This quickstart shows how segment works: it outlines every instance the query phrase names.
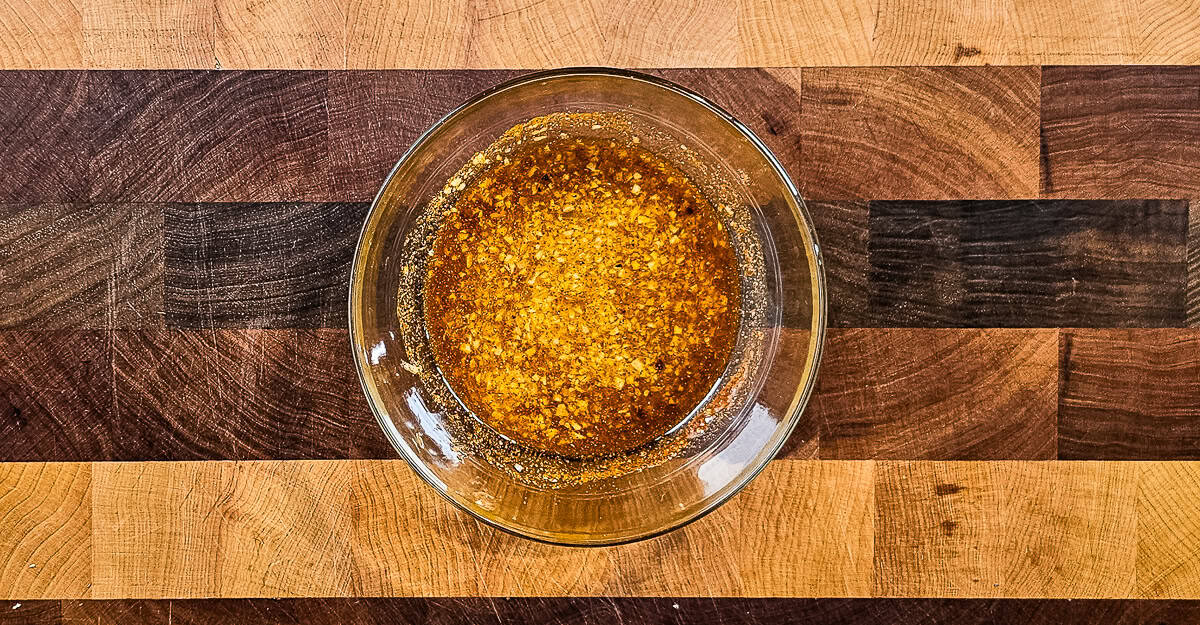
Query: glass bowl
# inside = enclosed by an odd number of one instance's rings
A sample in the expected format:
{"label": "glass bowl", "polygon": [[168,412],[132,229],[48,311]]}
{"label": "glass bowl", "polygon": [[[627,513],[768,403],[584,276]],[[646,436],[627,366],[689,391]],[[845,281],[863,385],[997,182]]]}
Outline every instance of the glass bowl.
{"label": "glass bowl", "polygon": [[[379,190],[362,231],[353,264],[349,302],[350,339],[356,365],[367,400],[390,442],[423,480],[454,504],[494,527],[547,543],[586,546],[611,545],[652,537],[691,522],[727,501],[761,471],[783,445],[799,419],[812,389],[824,338],[826,299],[820,250],[805,205],[780,164],[758,138],[732,116],[700,96],[668,81],[629,71],[588,68],[528,74],[479,94],[427,130],[400,160]],[[562,479],[533,476],[537,452],[519,447],[480,449],[463,431],[486,426],[464,422],[464,408],[439,391],[423,329],[402,322],[397,309],[419,301],[420,271],[412,271],[426,257],[431,208],[455,172],[509,128],[546,114],[561,113],[606,113],[619,116],[646,147],[681,168],[704,189],[719,189],[742,275],[743,309],[738,340],[727,372],[686,426],[678,428],[640,460],[562,461],[570,477]]]}

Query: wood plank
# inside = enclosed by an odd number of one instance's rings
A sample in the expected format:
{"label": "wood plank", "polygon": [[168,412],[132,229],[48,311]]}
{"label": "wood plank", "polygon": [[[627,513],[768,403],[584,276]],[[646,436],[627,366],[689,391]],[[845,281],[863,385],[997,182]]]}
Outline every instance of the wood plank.
{"label": "wood plank", "polygon": [[825,1],[800,3],[777,0],[739,0],[738,5],[738,64],[748,66],[871,66],[875,47],[874,35],[881,8],[879,0],[856,0],[852,2]]}
{"label": "wood plank", "polygon": [[162,325],[163,296],[162,211],[154,205],[16,204],[0,206],[0,247],[6,252],[0,277],[0,291],[8,295],[0,300],[0,328],[12,329],[109,328],[153,327]]}
{"label": "wood plank", "polygon": [[[777,461],[743,493],[715,513],[682,530],[646,542],[606,549],[563,549],[525,541],[479,525],[437,498],[401,461],[95,463],[90,495],[84,482],[59,478],[52,489],[38,476],[86,469],[84,464],[6,464],[0,493],[32,511],[0,518],[19,527],[0,536],[30,536],[26,549],[51,549],[36,579],[52,598],[212,598],[318,596],[644,596],[909,596],[1067,598],[1196,597],[1198,585],[1194,555],[1200,547],[1194,521],[1198,479],[1197,463],[1059,462]],[[6,548],[20,566],[0,566],[0,595],[24,600],[28,558],[22,547]],[[76,565],[63,554],[86,554],[91,544],[92,588],[76,581],[89,567]],[[91,530],[68,531],[87,518],[85,503],[71,507],[58,501],[86,501],[91,498]],[[43,535],[72,537],[62,548],[53,548]]]}
{"label": "wood plank", "polygon": [[1139,596],[1154,598],[1200,598],[1200,463],[1194,462],[1143,463],[1139,468],[1140,472],[1137,505],[1138,540],[1137,561],[1137,589]]}
{"label": "wood plank", "polygon": [[826,286],[828,294],[828,323],[830,327],[861,327],[871,323],[868,313],[870,262],[868,254],[869,238],[868,202],[833,202],[805,201],[818,237],[825,269]]}
{"label": "wood plank", "polygon": [[870,210],[870,316],[874,326],[1055,327],[1147,327],[1184,325],[1186,314],[1185,296],[1187,205],[1179,201],[1024,201],[972,202],[872,202]]}
{"label": "wood plank", "polygon": [[371,625],[383,623],[424,623],[439,625],[493,621],[515,625],[559,625],[608,622],[627,622],[651,625],[776,623],[816,625],[893,625],[900,623],[927,625],[1058,625],[1062,623],[1094,622],[1109,625],[1144,625],[1148,623],[1190,623],[1200,616],[1200,603],[1180,601],[1092,600],[881,599],[679,598],[590,597],[544,598],[441,597],[437,598],[144,600],[68,601],[63,606],[64,623],[71,625],[138,625],[149,624],[210,625],[214,623],[337,625]]}
{"label": "wood plank", "polygon": [[1140,30],[1139,53],[1137,63],[1186,65],[1200,63],[1200,30],[1195,28],[1195,24],[1200,23],[1200,6],[1190,3],[1161,2],[1157,0],[1139,0],[1136,5]]}
{"label": "wood plank", "polygon": [[115,407],[106,453],[91,460],[334,459],[350,457],[353,438],[384,438],[364,402],[350,357],[346,332],[330,330],[303,331],[166,331],[117,334],[114,347]]}
{"label": "wood plank", "polygon": [[789,172],[798,172],[801,166],[800,139],[802,126],[801,109],[802,70],[798,68],[732,68],[710,69],[672,69],[667,68],[648,71],[698,93],[727,111],[745,125],[761,139]]}
{"label": "wood plank", "polygon": [[1059,397],[1059,455],[1061,459],[1146,460],[1169,460],[1200,459],[1200,330],[1077,330],[1062,331],[1062,384]]}
{"label": "wood plank", "polygon": [[347,291],[353,254],[369,204],[260,203],[256,204],[172,204],[165,206],[165,322],[172,327],[202,328],[225,327],[346,327]]}
{"label": "wood plank", "polygon": [[0,72],[0,89],[11,102],[22,102],[28,105],[0,107],[0,203],[25,203],[78,201],[87,197],[88,152],[78,148],[90,143],[91,125],[87,102],[87,78],[84,72],[18,72]]}
{"label": "wood plank", "polygon": [[78,68],[83,66],[83,48],[81,15],[74,3],[59,3],[36,0],[13,0],[0,9],[0,69]]}
{"label": "wood plank", "polygon": [[647,67],[729,66],[735,63],[737,51],[737,13],[732,0],[709,0],[699,3],[672,2],[660,3],[635,2],[622,5],[595,4],[574,0],[539,2],[528,0],[498,0],[482,4],[456,0],[433,7],[412,0],[385,6],[367,2],[350,2],[348,10],[347,65],[356,68],[438,68],[459,67],[482,68],[537,68],[592,65]]}
{"label": "wood plank", "polygon": [[1139,53],[1138,11],[1135,0],[1067,0],[1048,6],[1042,3],[1006,2],[971,2],[966,4],[949,0],[924,0],[913,4],[885,1],[880,2],[878,19],[872,32],[875,42],[873,64],[920,65],[970,64],[974,65],[1081,64],[1134,62]]}
{"label": "wood plank", "polygon": [[0,595],[0,599],[48,599],[64,597],[88,597],[91,583],[91,525],[90,506],[91,468],[89,464],[0,463]]}
{"label": "wood plank", "polygon": [[803,71],[800,135],[801,166],[792,173],[804,197],[814,199],[956,199],[1033,197],[1038,191],[1038,67],[991,67],[987,68],[811,68]]}
{"label": "wood plank", "polygon": [[44,600],[40,601],[11,601],[0,603],[0,625],[60,625],[62,619],[61,602],[56,600]]}
{"label": "wood plank", "polygon": [[114,436],[112,346],[109,333],[98,331],[60,331],[28,332],[0,331],[0,441],[0,462],[23,461],[88,461],[110,457],[122,443],[122,438]]}
{"label": "wood plank", "polygon": [[1200,201],[1192,201],[1189,205],[1189,213],[1187,245],[1187,327],[1200,327]]}
{"label": "wood plank", "polygon": [[283,463],[100,463],[93,466],[93,598],[288,596],[345,596],[349,587],[348,498],[352,475],[345,464],[309,461]]}
{"label": "wood plank", "polygon": [[793,462],[772,463],[763,476],[729,504],[687,528],[650,541],[620,547],[597,549],[564,549],[537,544],[486,528],[446,505],[401,462],[359,462],[352,504],[356,595],[472,596],[673,595],[777,596],[782,595],[864,595],[869,593],[871,528],[871,463]]}
{"label": "wood plank", "polygon": [[214,0],[86,0],[81,3],[83,41],[86,67],[101,69],[150,69],[166,67],[194,69],[220,67],[214,53]]}
{"label": "wood plank", "polygon": [[611,7],[570,0],[479,3],[457,0],[433,6],[414,0],[381,4],[357,0],[312,3],[297,15],[281,3],[262,5],[222,5],[223,22],[241,24],[224,35],[215,19],[217,1],[184,3],[156,0],[121,3],[88,0],[75,9],[36,0],[22,0],[0,13],[0,26],[11,35],[11,45],[0,58],[0,68],[63,68],[258,67],[323,68],[344,55],[349,68],[534,68],[582,65],[681,67],[1116,64],[1130,63],[1185,64],[1200,62],[1200,41],[1195,34],[1200,15],[1194,5],[1163,0],[1069,1],[1046,5],[1015,2],[977,2],[967,7],[944,0],[792,3],[772,0],[637,2]]}
{"label": "wood plank", "polygon": [[328,155],[327,81],[325,72],[109,72],[89,74],[90,104],[95,121],[95,155],[91,161],[91,200],[96,201],[196,202],[211,201],[301,201],[326,199],[329,180]]}
{"label": "wood plank", "polygon": [[342,0],[306,0],[302,2],[251,2],[247,0],[215,0],[214,54],[220,68],[271,69],[305,68],[320,69],[340,69],[346,66],[346,22]]}
{"label": "wood plank", "polygon": [[827,459],[928,459],[943,460],[1054,459],[1056,447],[1058,336],[1057,330],[955,330],[901,329],[849,330],[830,329],[816,390],[808,410],[821,425],[819,457]]}
{"label": "wood plank", "polygon": [[1076,198],[1190,198],[1200,193],[1200,69],[1192,67],[1050,67],[1043,69],[1041,133],[1043,149],[1041,191],[1045,197]]}
{"label": "wood plank", "polygon": [[346,41],[345,56],[347,67],[367,69],[414,68],[466,68],[470,39],[460,35],[463,30],[469,31],[473,22],[472,3],[467,0],[449,0],[433,3],[412,0],[382,3],[369,0],[346,0]]}
{"label": "wood plank", "polygon": [[882,596],[1047,597],[1129,597],[1134,591],[1137,472],[1133,465],[1117,463],[986,462],[982,463],[904,463],[880,462],[878,466],[876,488],[875,592]]}
{"label": "wood plank", "polygon": [[347,201],[371,201],[392,168],[417,137],[443,116],[478,92],[516,76],[519,72],[446,70],[438,71],[333,72],[329,80],[330,167],[331,175],[329,194],[334,198]]}

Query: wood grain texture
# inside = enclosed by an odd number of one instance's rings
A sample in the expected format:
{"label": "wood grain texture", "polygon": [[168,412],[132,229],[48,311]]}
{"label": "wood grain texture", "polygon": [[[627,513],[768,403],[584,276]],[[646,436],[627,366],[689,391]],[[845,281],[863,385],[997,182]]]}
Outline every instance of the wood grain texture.
{"label": "wood grain texture", "polygon": [[348,502],[351,474],[346,464],[302,461],[287,463],[99,463],[93,468],[93,598],[149,597],[345,596],[349,583]]}
{"label": "wood grain texture", "polygon": [[1200,505],[1200,462],[1172,462],[1168,463],[1148,463],[1140,467],[1137,507],[1138,534],[1137,568],[1137,590],[1139,596],[1154,598],[1200,598]]}
{"label": "wood grain texture", "polygon": [[696,92],[723,108],[744,124],[763,141],[789,172],[797,172],[801,167],[800,139],[802,126],[800,106],[802,85],[802,70],[798,68],[728,68],[724,69],[657,69],[648,71]]}
{"label": "wood grain texture", "polygon": [[1195,29],[1195,24],[1200,23],[1200,5],[1195,2],[1158,2],[1154,0],[1140,0],[1137,4],[1140,43],[1138,62],[1153,64],[1196,64],[1198,60],[1197,50],[1200,49],[1200,30]]}
{"label": "wood grain texture", "polygon": [[33,599],[89,596],[91,577],[91,528],[90,506],[91,468],[88,464],[1,463],[0,468],[0,599]]}
{"label": "wood grain texture", "polygon": [[400,462],[359,462],[352,501],[355,593],[361,596],[395,595],[450,596],[688,595],[763,596],[792,595],[865,595],[869,592],[871,540],[871,463],[795,462],[772,463],[762,477],[730,503],[691,526],[660,538],[627,546],[598,549],[563,549],[525,541],[483,526],[444,504]]}
{"label": "wood grain texture", "polygon": [[329,183],[328,154],[327,80],[325,72],[123,72],[89,73],[91,114],[96,118],[95,153],[90,165],[92,201],[202,202],[207,201],[300,201],[325,199]]}
{"label": "wood grain texture", "polygon": [[344,327],[346,323],[347,287],[354,250],[369,204],[262,203],[258,204],[172,204],[165,206],[165,320],[169,326],[193,328],[234,327]]}
{"label": "wood grain texture", "polygon": [[45,2],[41,0],[13,0],[0,9],[0,68],[11,69],[82,68],[84,59],[81,17],[77,4],[70,2]]}
{"label": "wood grain texture", "polygon": [[1041,187],[1043,196],[1067,198],[1189,198],[1200,194],[1200,69],[1192,67],[1048,67],[1043,70],[1041,134],[1043,144]]}
{"label": "wood grain texture", "polygon": [[347,201],[371,201],[391,169],[417,137],[443,116],[478,92],[516,76],[518,71],[444,71],[380,71],[332,72],[329,79],[330,170],[331,174],[329,193],[337,199]]}
{"label": "wood grain texture", "polygon": [[1187,327],[1200,327],[1200,201],[1192,201],[1189,205],[1189,214],[1187,248]]}
{"label": "wood grain texture", "polygon": [[870,212],[870,316],[874,326],[1061,327],[1147,327],[1184,325],[1186,314],[1185,296],[1187,205],[1178,201],[1062,201],[920,202],[872,202]]}
{"label": "wood grain texture", "polygon": [[0,442],[0,462],[68,460],[89,461],[110,457],[121,443],[120,437],[114,436],[114,405],[111,337],[104,331],[58,331],[26,332],[0,331]]}
{"label": "wood grain texture", "polygon": [[215,0],[214,55],[221,68],[267,69],[272,68],[284,69],[298,67],[321,69],[341,69],[346,65],[346,22],[342,0],[305,0],[301,2],[275,0],[264,2],[245,0]]}
{"label": "wood grain texture", "polygon": [[162,213],[158,206],[138,205],[30,204],[0,205],[0,285],[0,291],[7,295],[0,299],[0,329],[113,328],[153,327],[162,325],[163,297]]}
{"label": "wood grain texture", "polygon": [[1063,330],[1061,348],[1062,385],[1059,397],[1059,457],[1063,459],[1166,460],[1200,459],[1200,331],[1180,329],[1138,330],[1075,330]]}
{"label": "wood grain texture", "polygon": [[[84,478],[87,464],[5,464],[0,498],[15,498],[17,513],[0,517],[0,523],[19,528],[0,536],[28,536],[35,555],[51,543],[37,533],[70,537],[62,548],[48,550],[36,580],[51,598],[212,598],[318,596],[686,596],[906,596],[1067,598],[1196,597],[1199,583],[1194,555],[1199,547],[1194,519],[1198,480],[1196,463],[1060,462],[778,461],[728,505],[683,530],[642,543],[605,549],[566,549],[532,543],[483,527],[442,501],[399,461],[285,461],[281,462],[95,463],[89,496]],[[25,599],[29,558],[20,546],[6,549],[21,566],[0,565],[0,596]],[[70,584],[89,570],[66,561],[65,553],[88,554],[90,545],[92,586]],[[77,530],[87,516],[87,497],[91,497],[90,529]]]}
{"label": "wood grain texture", "polygon": [[831,66],[863,66],[872,64],[875,45],[874,35],[880,8],[880,0],[856,0],[849,2],[824,1],[799,3],[782,0],[739,0],[738,5],[738,64],[752,66],[779,66],[802,65]]}
{"label": "wood grain texture", "polygon": [[829,330],[816,391],[807,410],[821,426],[819,453],[825,459],[917,459],[956,460],[1051,459],[1055,458],[1058,358],[1057,330],[963,329]]}
{"label": "wood grain texture", "polygon": [[876,43],[872,61],[876,64],[921,65],[969,64],[976,65],[1013,65],[1063,63],[1116,63],[1133,62],[1139,53],[1137,1],[1127,0],[1070,0],[1049,5],[1043,3],[975,1],[964,3],[947,0],[924,0],[915,4],[898,0],[880,0],[878,16],[873,32]]}
{"label": "wood grain texture", "polygon": [[[622,598],[618,597],[536,598],[439,598],[143,600],[63,601],[62,610],[64,625],[210,625],[216,623],[243,623],[247,625],[327,625],[381,625],[399,623],[451,625],[492,621],[515,625],[586,625],[609,622],[626,622],[653,625],[711,624],[752,625],[762,623],[820,625],[894,625],[898,623],[917,625],[1058,625],[1062,623],[1094,622],[1109,625],[1185,625],[1200,617],[1200,603],[1184,601],[1081,600],[840,599],[706,598]],[[38,605],[45,613],[57,615],[58,601]]]}
{"label": "wood grain texture", "polygon": [[12,102],[21,102],[27,105],[0,107],[0,203],[66,202],[87,199],[88,152],[79,148],[90,143],[91,123],[87,103],[87,75],[82,72],[34,72],[0,72],[0,91]]}
{"label": "wood grain texture", "polygon": [[360,437],[383,438],[364,403],[349,353],[346,332],[329,330],[303,331],[253,330],[249,331],[170,331],[117,333],[113,350],[113,369],[115,392],[113,431],[105,460],[310,459],[349,458]]}
{"label": "wood grain texture", "polygon": [[27,600],[23,601],[6,601],[0,604],[0,625],[60,625],[62,619],[61,602],[56,600],[50,600],[32,601]]}
{"label": "wood grain texture", "polygon": [[878,463],[876,490],[875,593],[885,596],[1129,597],[1134,592],[1137,471],[1133,465],[1116,463],[897,463]]}
{"label": "wood grain texture", "polygon": [[819,239],[825,271],[826,286],[828,294],[828,323],[830,327],[860,327],[870,324],[868,309],[870,291],[868,282],[870,274],[868,202],[829,202],[807,201],[806,205]]}
{"label": "wood grain texture", "polygon": [[[631,2],[600,6],[574,0],[473,2],[454,0],[433,6],[416,0],[313,2],[300,9],[281,3],[230,5],[211,0],[186,3],[163,0],[114,1],[87,0],[64,7],[36,0],[23,0],[0,13],[0,23],[14,40],[0,59],[4,68],[43,67],[129,68],[250,66],[303,68],[344,66],[352,68],[548,67],[574,65],[618,65],[652,67],[939,65],[957,64],[998,65],[1161,63],[1183,64],[1200,62],[1200,42],[1195,35],[1200,13],[1194,3],[1163,0],[1117,0],[1038,3],[867,0],[798,3],[773,0],[709,0],[705,2]],[[224,34],[214,18],[219,6],[223,21],[242,25]]]}
{"label": "wood grain texture", "polygon": [[82,32],[85,54],[85,67],[113,69],[136,69],[165,67],[194,69],[220,67],[214,55],[213,34],[214,0],[81,0]]}
{"label": "wood grain texture", "polygon": [[803,71],[800,135],[801,166],[792,172],[804,197],[814,199],[932,199],[1019,198],[1036,196],[1038,180],[1038,98],[1039,68],[1028,67],[985,68],[811,68]]}

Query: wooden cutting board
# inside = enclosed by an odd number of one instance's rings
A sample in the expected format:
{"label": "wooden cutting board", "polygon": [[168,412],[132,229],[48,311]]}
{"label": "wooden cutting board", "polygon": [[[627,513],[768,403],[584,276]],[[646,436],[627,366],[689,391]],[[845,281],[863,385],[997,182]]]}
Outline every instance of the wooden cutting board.
{"label": "wooden cutting board", "polygon": [[[32,0],[0,9],[0,127],[0,623],[139,623],[630,622],[979,623],[1194,623],[1199,617],[1200,552],[1200,203],[1200,68],[1158,63],[1200,63],[1196,7],[1151,0],[1028,9],[999,3],[964,14],[949,3],[783,3],[725,0],[683,5],[460,0],[436,4],[196,2],[174,7],[93,1],[69,10]],[[349,262],[368,203],[391,166],[417,135],[464,98],[528,68],[601,63],[641,67],[697,90],[733,112],[775,150],[810,204],[827,263],[832,324],[816,393],[788,447],[748,489],[708,518],[658,539],[613,549],[568,549],[535,544],[488,529],[443,502],[398,460],[369,414],[350,361],[344,315]]]}

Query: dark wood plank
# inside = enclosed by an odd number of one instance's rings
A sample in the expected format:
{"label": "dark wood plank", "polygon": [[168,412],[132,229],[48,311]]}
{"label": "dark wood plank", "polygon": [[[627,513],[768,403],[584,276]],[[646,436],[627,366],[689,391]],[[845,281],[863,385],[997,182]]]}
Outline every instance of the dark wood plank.
{"label": "dark wood plank", "polygon": [[375,625],[406,623],[445,625],[488,622],[537,625],[596,625],[607,623],[759,625],[766,624],[844,625],[850,623],[867,625],[1059,625],[1063,623],[1104,623],[1108,625],[1188,625],[1200,618],[1200,601],[911,599],[639,598],[601,597],[571,598],[469,598],[286,599],[69,601],[63,603],[63,622],[68,625],[209,625],[219,623],[262,625],[304,624]]}
{"label": "dark wood plank", "polygon": [[41,600],[37,601],[6,601],[0,602],[0,625],[59,625],[62,621],[61,605],[59,601]]}
{"label": "dark wood plank", "polygon": [[1033,201],[921,202],[871,202],[869,251],[871,264],[869,314],[872,325],[936,327],[1173,327],[1185,324],[1187,206],[1182,201],[1091,201],[1043,200]]}
{"label": "dark wood plank", "polygon": [[1044,68],[1041,100],[1042,192],[1045,197],[1072,198],[1186,198],[1200,196],[1200,67],[1091,66],[1087,67],[1050,67]]}
{"label": "dark wood plank", "polygon": [[802,194],[811,199],[955,199],[1035,197],[1038,183],[1038,95],[1039,71],[1037,67],[844,68],[805,68],[803,76],[799,150],[802,164],[794,173]]}
{"label": "dark wood plank", "polygon": [[44,461],[105,459],[112,455],[114,446],[119,440],[114,435],[111,352],[111,334],[100,331],[0,331],[0,442],[0,461]]}
{"label": "dark wood plank", "polygon": [[649,73],[657,75],[695,91],[729,112],[759,137],[794,177],[800,168],[801,95],[801,70],[797,68],[706,68],[702,69],[672,69],[650,70]]}
{"label": "dark wood plank", "polygon": [[87,101],[87,83],[84,72],[76,71],[0,71],[0,93],[4,94],[6,104],[0,108],[0,203],[68,202],[86,200],[88,163],[91,132]]}
{"label": "dark wood plank", "polygon": [[1187,323],[1188,327],[1200,327],[1200,201],[1191,201],[1189,207],[1189,218],[1187,246],[1187,304],[1188,308]]}
{"label": "dark wood plank", "polygon": [[0,331],[0,451],[0,461],[90,461],[391,458],[398,456],[382,434],[359,387],[344,330],[156,330],[138,331]]}
{"label": "dark wood plank", "polygon": [[1069,460],[1200,460],[1200,329],[1099,330],[1063,330],[1061,345],[1062,382],[1059,399],[1059,458]]}
{"label": "dark wood plank", "polygon": [[523,73],[509,70],[396,70],[392,71],[351,71],[331,73],[329,80],[330,165],[331,177],[327,198],[339,201],[367,201],[372,199],[397,161],[416,139],[443,116],[478,92]]}
{"label": "dark wood plank", "polygon": [[830,202],[808,201],[806,205],[813,219],[823,257],[828,297],[828,322],[831,327],[862,327],[870,324],[871,319],[868,314],[870,262],[868,254],[869,235],[868,224],[868,204],[864,202]]}
{"label": "dark wood plank", "polygon": [[362,394],[349,353],[346,331],[335,330],[165,330],[156,332],[117,332],[113,352],[115,403],[113,419],[120,434],[108,457],[87,459],[124,460],[300,459],[336,459],[350,456],[351,436],[377,427],[369,414],[351,408]]}
{"label": "dark wood plank", "polygon": [[129,328],[162,326],[163,294],[162,213],[157,205],[34,204],[30,205],[0,205],[0,282],[0,328],[17,329],[102,328]]}
{"label": "dark wood plank", "polygon": [[327,73],[315,71],[117,71],[89,73],[89,107],[94,120],[94,153],[90,168],[92,201],[321,201],[329,198]]}
{"label": "dark wood plank", "polygon": [[369,206],[365,204],[264,204],[172,204],[165,207],[166,248],[165,307],[167,324],[176,327],[201,328],[224,327],[346,327],[347,293],[351,262],[359,234]]}
{"label": "dark wood plank", "polygon": [[955,460],[1054,459],[1056,451],[1057,330],[1008,329],[830,329],[816,391],[807,411],[821,425],[819,454],[822,459],[914,459]]}

